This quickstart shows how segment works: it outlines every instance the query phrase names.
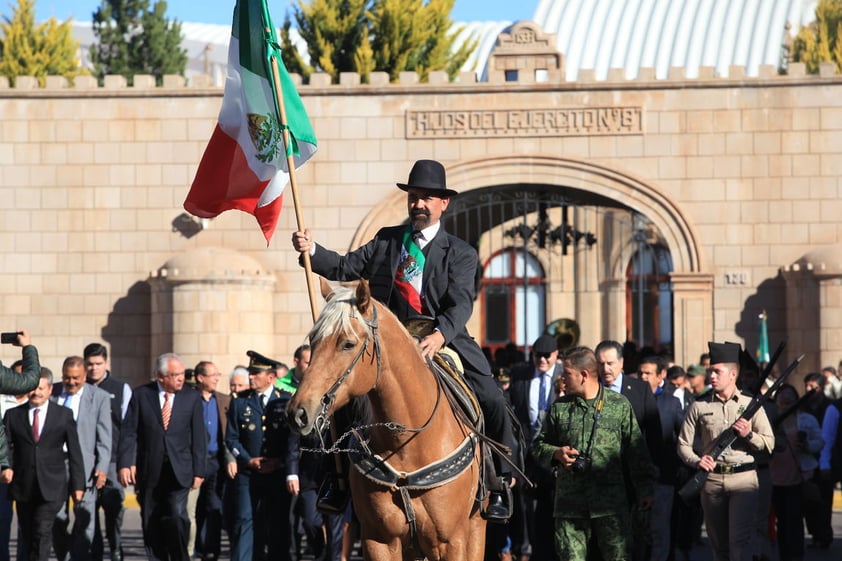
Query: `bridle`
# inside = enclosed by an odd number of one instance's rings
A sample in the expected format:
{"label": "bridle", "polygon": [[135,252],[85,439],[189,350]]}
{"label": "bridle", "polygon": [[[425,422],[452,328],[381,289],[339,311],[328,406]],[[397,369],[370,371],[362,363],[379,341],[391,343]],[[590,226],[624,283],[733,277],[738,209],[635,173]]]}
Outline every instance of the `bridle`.
{"label": "bridle", "polygon": [[360,320],[369,328],[360,350],[356,354],[349,365],[321,398],[321,408],[314,422],[314,427],[318,434],[322,434],[323,430],[329,425],[329,416],[327,412],[335,401],[337,391],[351,373],[368,349],[370,341],[373,341],[374,355],[376,357],[377,367],[375,381],[371,389],[375,389],[380,379],[382,371],[381,350],[378,332],[378,318],[376,306],[372,306],[372,319],[368,320],[364,317],[352,313],[351,317]]}
{"label": "bridle", "polygon": [[[363,322],[369,329],[361,347],[348,366],[321,398],[321,407],[314,421],[314,431],[321,436],[329,426],[330,418],[328,411],[335,401],[337,390],[345,381],[368,350],[369,342],[373,341],[374,354],[377,364],[376,374],[374,383],[367,393],[377,388],[382,372],[381,347],[378,331],[378,315],[376,306],[372,305],[372,316],[371,321],[362,316],[352,313],[350,317]],[[438,376],[433,374],[437,387],[436,401],[432,412],[426,422],[419,428],[408,428],[398,423],[393,422],[377,423],[354,428],[334,442],[334,447],[350,433],[355,433],[362,429],[377,426],[384,426],[398,433],[410,432],[415,433],[421,433],[429,427],[440,405],[443,392],[442,383]],[[334,450],[324,450],[329,452]]]}

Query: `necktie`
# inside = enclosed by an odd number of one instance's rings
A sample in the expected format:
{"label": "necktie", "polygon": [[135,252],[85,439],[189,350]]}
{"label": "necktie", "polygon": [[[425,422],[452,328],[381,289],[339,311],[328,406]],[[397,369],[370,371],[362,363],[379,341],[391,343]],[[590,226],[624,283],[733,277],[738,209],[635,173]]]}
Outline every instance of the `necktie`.
{"label": "necktie", "polygon": [[261,408],[265,408],[267,399],[265,394],[261,394],[260,397]]}
{"label": "necktie", "polygon": [[37,444],[40,438],[40,431],[39,412],[39,408],[34,408],[33,413],[32,432],[34,440]]}
{"label": "necktie", "polygon": [[546,411],[547,409],[547,378],[546,374],[540,374],[540,381],[539,392],[538,407],[539,411]]}
{"label": "necktie", "polygon": [[415,238],[421,233],[408,230],[404,234],[399,263],[395,276],[395,284],[398,291],[414,310],[422,314],[421,292],[425,257]]}
{"label": "necktie", "polygon": [[72,409],[72,403],[71,405],[72,399],[72,394],[67,394],[63,403],[63,406]]}
{"label": "necktie", "polygon": [[165,391],[164,402],[161,412],[162,414],[163,427],[165,431],[167,431],[171,416],[171,410],[170,393]]}

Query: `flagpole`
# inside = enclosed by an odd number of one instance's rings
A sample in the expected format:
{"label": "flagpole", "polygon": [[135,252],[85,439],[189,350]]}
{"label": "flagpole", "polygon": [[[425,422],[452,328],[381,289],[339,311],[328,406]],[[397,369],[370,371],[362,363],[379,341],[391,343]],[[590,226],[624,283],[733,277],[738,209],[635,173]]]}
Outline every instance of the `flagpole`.
{"label": "flagpole", "polygon": [[[285,107],[277,57],[273,55],[270,56],[272,75],[275,87],[276,96],[282,133],[283,142],[287,160],[287,167],[289,174],[289,183],[292,195],[298,231],[304,231],[305,227],[299,199],[296,172],[292,151],[289,150],[290,138]],[[315,285],[312,275],[312,268],[309,251],[302,254],[312,318],[314,323],[318,315]]]}

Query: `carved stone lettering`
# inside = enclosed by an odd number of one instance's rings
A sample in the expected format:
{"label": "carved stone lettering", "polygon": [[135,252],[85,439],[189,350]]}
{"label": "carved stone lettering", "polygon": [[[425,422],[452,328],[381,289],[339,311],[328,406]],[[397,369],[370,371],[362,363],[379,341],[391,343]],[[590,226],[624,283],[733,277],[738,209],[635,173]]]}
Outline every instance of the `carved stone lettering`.
{"label": "carved stone lettering", "polygon": [[632,135],[643,134],[643,107],[595,107],[591,108],[509,109],[479,110],[429,110],[407,111],[406,116],[406,138],[495,137],[513,136],[530,137]]}

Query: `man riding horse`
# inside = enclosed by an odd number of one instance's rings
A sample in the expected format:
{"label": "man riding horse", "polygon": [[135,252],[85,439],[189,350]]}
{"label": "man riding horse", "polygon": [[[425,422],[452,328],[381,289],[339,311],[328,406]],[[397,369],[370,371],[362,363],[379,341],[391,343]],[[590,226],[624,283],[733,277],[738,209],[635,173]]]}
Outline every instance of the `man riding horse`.
{"label": "man riding horse", "polygon": [[[434,329],[420,340],[419,344],[422,355],[430,360],[444,346],[454,350],[461,360],[465,376],[476,395],[484,415],[487,436],[514,450],[516,441],[504,397],[495,384],[488,361],[475,340],[468,334],[466,325],[472,313],[475,296],[475,276],[478,260],[476,250],[464,241],[445,231],[440,220],[456,191],[447,188],[444,166],[435,160],[418,160],[412,168],[407,183],[397,183],[398,187],[407,193],[409,224],[381,228],[370,242],[344,256],[316,244],[309,230],[295,232],[292,236],[293,248],[302,253],[310,253],[313,272],[336,282],[368,279],[373,297],[386,305],[404,323],[414,318],[427,316],[433,318]],[[493,485],[484,517],[490,521],[506,521],[510,515],[510,508],[503,488]],[[348,497],[338,497],[338,503]],[[502,473],[505,480],[510,473]]]}

